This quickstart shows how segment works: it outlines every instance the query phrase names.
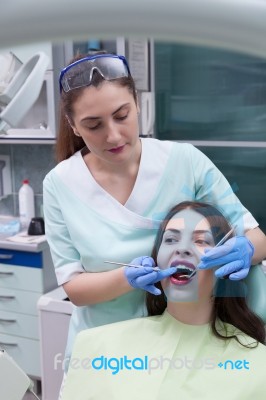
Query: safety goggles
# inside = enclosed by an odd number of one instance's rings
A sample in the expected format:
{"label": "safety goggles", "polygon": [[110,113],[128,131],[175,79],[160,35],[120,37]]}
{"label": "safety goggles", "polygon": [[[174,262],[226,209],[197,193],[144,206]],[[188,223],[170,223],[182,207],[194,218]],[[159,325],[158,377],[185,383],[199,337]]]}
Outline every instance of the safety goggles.
{"label": "safety goggles", "polygon": [[92,79],[94,71],[96,71],[106,80],[111,80],[120,78],[130,76],[130,71],[125,57],[120,55],[104,54],[99,54],[97,55],[89,56],[76,61],[63,69],[60,74],[59,81],[60,87],[60,91],[68,92],[71,90],[87,86],[91,84]]}

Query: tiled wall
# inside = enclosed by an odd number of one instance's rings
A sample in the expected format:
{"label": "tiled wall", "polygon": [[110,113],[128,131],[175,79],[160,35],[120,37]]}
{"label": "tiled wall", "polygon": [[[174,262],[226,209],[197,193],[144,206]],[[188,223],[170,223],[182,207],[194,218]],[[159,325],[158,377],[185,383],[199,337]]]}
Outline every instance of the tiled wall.
{"label": "tiled wall", "polygon": [[0,200],[0,215],[11,215],[18,216],[19,212],[18,207],[18,192],[22,184],[22,179],[29,179],[31,185],[34,191],[35,197],[35,212],[36,216],[42,216],[42,205],[43,201],[42,190],[42,183],[45,176],[56,164],[54,157],[54,146],[49,144],[48,145],[36,144],[0,144],[0,155],[9,155],[11,164],[12,194]]}

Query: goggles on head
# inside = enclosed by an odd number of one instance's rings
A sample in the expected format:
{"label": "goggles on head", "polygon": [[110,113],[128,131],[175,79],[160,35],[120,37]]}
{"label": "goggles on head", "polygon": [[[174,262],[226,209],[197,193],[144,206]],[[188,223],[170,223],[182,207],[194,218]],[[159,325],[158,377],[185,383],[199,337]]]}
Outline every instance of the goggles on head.
{"label": "goggles on head", "polygon": [[89,56],[76,61],[66,67],[61,71],[59,79],[60,91],[68,92],[71,90],[83,87],[90,85],[92,80],[93,74],[95,70],[101,75],[103,79],[107,80],[111,80],[130,76],[130,71],[125,57],[120,55],[104,54],[99,54],[97,55]]}

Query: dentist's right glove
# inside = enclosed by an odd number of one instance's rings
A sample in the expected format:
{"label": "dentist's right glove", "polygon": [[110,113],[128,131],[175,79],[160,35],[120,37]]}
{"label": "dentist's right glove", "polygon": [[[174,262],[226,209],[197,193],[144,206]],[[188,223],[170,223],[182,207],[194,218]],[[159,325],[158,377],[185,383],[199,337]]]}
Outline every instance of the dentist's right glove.
{"label": "dentist's right glove", "polygon": [[136,268],[132,267],[125,267],[125,275],[130,285],[135,288],[145,290],[155,295],[161,295],[161,290],[155,287],[154,284],[172,275],[176,272],[176,267],[171,267],[167,269],[163,270],[154,270],[155,264],[153,258],[147,256],[143,256],[134,259],[130,264],[136,265]]}

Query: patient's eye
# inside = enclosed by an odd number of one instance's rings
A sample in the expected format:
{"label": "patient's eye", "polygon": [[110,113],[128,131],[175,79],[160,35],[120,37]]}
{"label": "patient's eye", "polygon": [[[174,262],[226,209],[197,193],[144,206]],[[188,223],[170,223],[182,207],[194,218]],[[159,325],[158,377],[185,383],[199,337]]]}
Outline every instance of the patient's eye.
{"label": "patient's eye", "polygon": [[165,239],[164,242],[167,243],[174,243],[178,242],[178,239],[174,237],[169,237]]}
{"label": "patient's eye", "polygon": [[180,240],[180,233],[178,232],[166,231],[163,237],[163,241],[161,242],[168,244],[174,244],[179,242]]}
{"label": "patient's eye", "polygon": [[214,246],[214,243],[212,235],[211,235],[207,232],[203,233],[200,233],[194,234],[194,243],[199,246],[202,247],[207,247]]}
{"label": "patient's eye", "polygon": [[202,239],[201,239],[197,239],[196,241],[195,239],[195,243],[200,245],[204,245],[207,246],[211,244],[206,240]]}

